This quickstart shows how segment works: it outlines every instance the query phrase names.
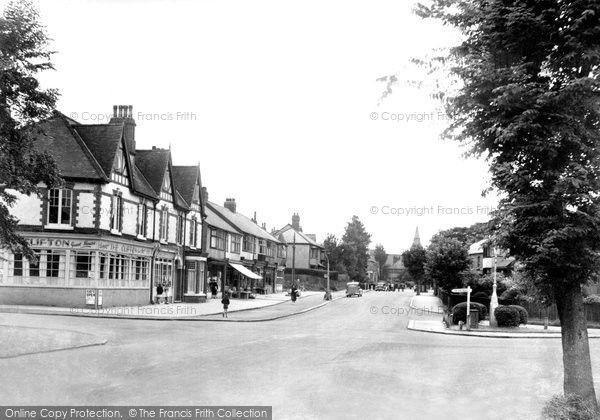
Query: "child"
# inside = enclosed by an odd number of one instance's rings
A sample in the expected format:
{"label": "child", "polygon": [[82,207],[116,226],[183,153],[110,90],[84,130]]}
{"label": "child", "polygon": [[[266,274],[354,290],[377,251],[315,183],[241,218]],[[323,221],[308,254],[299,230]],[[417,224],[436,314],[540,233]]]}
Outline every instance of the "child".
{"label": "child", "polygon": [[221,303],[223,304],[223,317],[227,318],[228,308],[230,301],[228,292],[225,292],[222,299]]}

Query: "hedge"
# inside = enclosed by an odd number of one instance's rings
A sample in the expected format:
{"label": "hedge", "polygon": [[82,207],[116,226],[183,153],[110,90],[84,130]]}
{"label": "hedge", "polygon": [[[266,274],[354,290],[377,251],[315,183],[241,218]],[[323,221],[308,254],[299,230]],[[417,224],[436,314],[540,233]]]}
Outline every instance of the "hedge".
{"label": "hedge", "polygon": [[471,298],[474,299],[489,299],[489,298],[488,294],[482,291],[480,291],[471,295]]}
{"label": "hedge", "polygon": [[527,310],[523,307],[518,305],[509,305],[509,307],[516,309],[519,313],[520,320],[520,324],[526,325],[528,321],[528,314]]}
{"label": "hedge", "polygon": [[596,417],[593,407],[588,404],[579,396],[573,394],[565,396],[559,395],[553,397],[544,407],[542,413],[542,419],[547,420],[594,420]]}
{"label": "hedge", "polygon": [[[453,319],[453,323],[457,324],[461,321],[466,322],[466,315],[467,303],[463,302],[456,305],[452,308]],[[485,305],[471,301],[470,306],[471,310],[475,309],[479,311],[479,320],[483,320],[487,314],[487,309]]]}
{"label": "hedge", "polygon": [[498,326],[503,327],[518,327],[520,322],[520,312],[516,308],[507,306],[503,306],[501,305],[496,308],[494,313]]}

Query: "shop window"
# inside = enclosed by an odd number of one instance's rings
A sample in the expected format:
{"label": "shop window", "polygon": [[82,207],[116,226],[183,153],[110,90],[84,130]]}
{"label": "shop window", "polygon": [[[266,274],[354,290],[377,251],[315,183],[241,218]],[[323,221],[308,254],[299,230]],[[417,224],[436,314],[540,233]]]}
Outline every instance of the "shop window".
{"label": "shop window", "polygon": [[39,277],[40,275],[40,261],[41,257],[40,252],[39,250],[34,250],[34,253],[36,257],[36,261],[35,262],[31,261],[29,261],[29,276],[32,277]]}
{"label": "shop window", "polygon": [[143,258],[139,258],[135,259],[135,280],[138,281],[146,281],[148,278],[148,270],[149,262],[147,259]]}
{"label": "shop window", "polygon": [[75,254],[71,256],[72,262],[72,269],[71,273],[72,277],[77,278],[89,278],[93,270],[92,263],[92,257],[90,252],[75,252]]}
{"label": "shop window", "polygon": [[50,250],[46,250],[46,277],[52,277],[56,278],[60,277],[64,277],[64,269],[61,269],[61,254],[57,252]]}

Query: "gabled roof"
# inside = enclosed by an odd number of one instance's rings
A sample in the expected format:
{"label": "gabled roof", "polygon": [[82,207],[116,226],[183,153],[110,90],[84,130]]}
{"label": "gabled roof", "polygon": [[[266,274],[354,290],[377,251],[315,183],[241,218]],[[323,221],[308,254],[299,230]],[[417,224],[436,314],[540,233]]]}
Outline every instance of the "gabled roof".
{"label": "gabled roof", "polygon": [[484,252],[483,247],[488,243],[489,239],[483,239],[479,241],[474,243],[475,244],[470,245],[468,252],[469,255],[482,253]]}
{"label": "gabled roof", "polygon": [[295,244],[306,244],[321,248],[323,248],[323,246],[305,234],[296,230],[289,224],[288,224],[275,233],[278,236],[282,236],[285,242],[290,243],[294,243],[294,232],[295,234]]}
{"label": "gabled roof", "polygon": [[190,209],[190,205],[185,201],[181,195],[178,190],[174,190],[173,197],[174,195],[174,202],[175,206],[182,208],[180,209],[188,210]]}
{"label": "gabled roof", "polygon": [[118,125],[104,124],[102,125],[73,125],[74,129],[86,145],[93,155],[106,175],[110,176],[117,151],[123,135],[123,125]]}
{"label": "gabled roof", "polygon": [[211,202],[208,202],[206,207],[211,209],[211,210],[219,215],[238,230],[242,232],[256,237],[261,239],[265,239],[270,241],[279,243],[280,241],[274,236],[270,234],[255,223],[249,218],[240,213],[236,212],[235,213],[224,207]]}
{"label": "gabled roof", "polygon": [[230,232],[236,233],[241,235],[243,232],[237,229],[225,220],[223,217],[213,210],[210,206],[206,206],[206,223],[210,226]]}
{"label": "gabled roof", "polygon": [[172,175],[176,190],[180,193],[182,198],[189,204],[192,204],[194,190],[198,174],[198,166],[172,166]]}
{"label": "gabled roof", "polygon": [[106,175],[92,153],[81,140],[73,128],[76,123],[57,111],[52,117],[41,122],[36,126],[40,130],[33,130],[34,143],[37,150],[48,153],[54,160],[62,177],[96,180],[101,181],[108,180]]}
{"label": "gabled roof", "polygon": [[136,164],[156,194],[160,194],[162,184],[167,167],[170,160],[170,151],[167,149],[153,149],[149,150],[136,150]]}
{"label": "gabled roof", "polygon": [[133,170],[131,174],[130,173],[133,184],[134,191],[149,197],[156,199],[158,199],[157,195],[137,166],[133,164]]}

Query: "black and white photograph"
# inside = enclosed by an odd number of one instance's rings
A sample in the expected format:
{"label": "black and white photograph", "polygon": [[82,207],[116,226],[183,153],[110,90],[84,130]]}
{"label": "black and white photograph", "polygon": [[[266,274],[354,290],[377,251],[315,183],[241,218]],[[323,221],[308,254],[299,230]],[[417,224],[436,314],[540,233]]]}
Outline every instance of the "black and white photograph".
{"label": "black and white photograph", "polygon": [[190,420],[217,419],[316,420],[511,419],[534,420],[600,420],[600,283],[600,2],[596,0],[375,0],[371,1],[179,0],[0,0],[0,420]]}

